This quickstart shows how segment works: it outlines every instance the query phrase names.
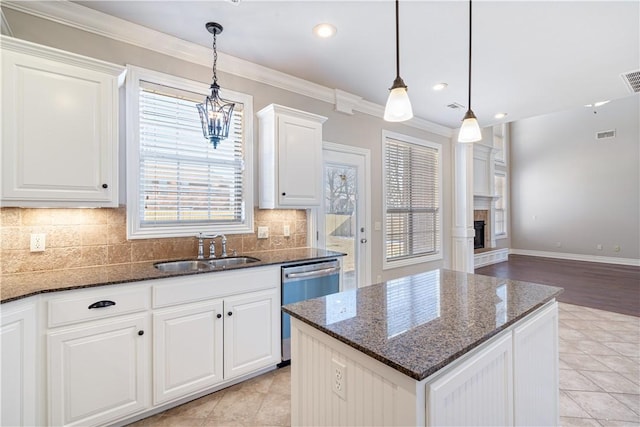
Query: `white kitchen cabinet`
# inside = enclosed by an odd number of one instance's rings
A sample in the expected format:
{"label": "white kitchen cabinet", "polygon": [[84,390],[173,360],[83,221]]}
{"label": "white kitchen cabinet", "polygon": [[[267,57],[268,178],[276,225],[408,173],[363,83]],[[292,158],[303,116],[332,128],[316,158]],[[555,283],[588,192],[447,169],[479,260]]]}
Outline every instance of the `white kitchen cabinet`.
{"label": "white kitchen cabinet", "polygon": [[223,381],[223,301],[218,299],[196,304],[189,304],[156,311],[153,315],[154,339],[153,363],[154,377],[154,405],[169,401],[215,385]]}
{"label": "white kitchen cabinet", "polygon": [[280,342],[280,293],[278,289],[273,289],[267,291],[257,292],[226,298],[224,302],[225,319],[224,324],[224,374],[226,380],[234,378],[265,367],[275,365],[281,361]]}
{"label": "white kitchen cabinet", "polygon": [[513,425],[513,406],[512,336],[508,333],[449,372],[433,382],[427,385],[428,405],[428,425],[438,426]]}
{"label": "white kitchen cabinet", "polygon": [[278,105],[271,104],[257,113],[259,124],[260,191],[259,202],[260,208],[303,208],[319,206],[321,202],[322,192],[322,124],[326,121],[325,117]]}
{"label": "white kitchen cabinet", "polygon": [[106,320],[81,324],[53,332],[47,333],[48,355],[48,369],[49,425],[75,425],[80,426],[106,424],[143,410],[148,406],[148,342],[150,334],[147,334],[148,318],[147,313],[130,316],[117,317]]}
{"label": "white kitchen cabinet", "polygon": [[[559,381],[558,340],[558,316],[557,305],[555,303],[514,329],[514,391],[515,425],[524,426],[550,426],[559,425]],[[539,407],[544,407],[545,411],[538,410]],[[535,401],[539,406],[530,404]]]}
{"label": "white kitchen cabinet", "polygon": [[0,381],[1,385],[0,406],[0,426],[30,426],[37,425],[36,416],[37,389],[36,384],[36,307],[32,300],[4,303],[2,307],[0,330]]}
{"label": "white kitchen cabinet", "polygon": [[124,76],[124,67],[9,37],[2,37],[2,180],[1,197],[3,206],[40,207],[118,207],[118,91]]}

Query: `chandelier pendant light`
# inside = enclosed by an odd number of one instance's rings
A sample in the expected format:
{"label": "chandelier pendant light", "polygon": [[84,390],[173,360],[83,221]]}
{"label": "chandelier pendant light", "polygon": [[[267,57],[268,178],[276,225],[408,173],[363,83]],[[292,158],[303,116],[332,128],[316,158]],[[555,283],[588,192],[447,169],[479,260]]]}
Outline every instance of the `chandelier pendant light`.
{"label": "chandelier pendant light", "polygon": [[395,0],[396,29],[396,77],[392,85],[385,108],[384,117],[384,121],[395,122],[400,122],[408,120],[413,117],[413,113],[411,103],[407,93],[408,88],[400,76],[399,57],[399,1]]}
{"label": "chandelier pendant light", "polygon": [[472,0],[469,0],[469,45],[468,68],[468,109],[463,119],[463,122],[458,135],[458,142],[465,143],[471,143],[479,141],[482,139],[481,130],[476,117],[471,107],[471,80],[472,58]]}
{"label": "chandelier pendant light", "polygon": [[205,101],[197,106],[199,113],[204,137],[213,145],[214,149],[218,146],[219,142],[227,138],[235,105],[233,102],[222,99],[219,94],[220,90],[217,80],[216,66],[217,64],[217,54],[216,37],[223,31],[223,27],[219,24],[214,22],[208,22],[206,25],[207,30],[213,35],[213,81],[210,87],[211,91],[211,95],[206,97]]}

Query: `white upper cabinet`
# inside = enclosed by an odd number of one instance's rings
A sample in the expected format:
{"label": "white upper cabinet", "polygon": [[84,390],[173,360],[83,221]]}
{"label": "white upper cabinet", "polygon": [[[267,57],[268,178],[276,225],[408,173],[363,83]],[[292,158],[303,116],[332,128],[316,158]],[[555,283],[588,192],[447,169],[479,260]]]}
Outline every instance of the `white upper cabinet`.
{"label": "white upper cabinet", "polygon": [[259,185],[260,191],[259,208],[306,208],[320,205],[322,194],[322,125],[327,118],[321,116],[274,104],[271,104],[258,112],[260,134],[259,135],[260,174]]}
{"label": "white upper cabinet", "polygon": [[2,37],[2,190],[2,205],[29,207],[114,207],[118,205],[118,92],[124,76],[124,67],[8,37]]}

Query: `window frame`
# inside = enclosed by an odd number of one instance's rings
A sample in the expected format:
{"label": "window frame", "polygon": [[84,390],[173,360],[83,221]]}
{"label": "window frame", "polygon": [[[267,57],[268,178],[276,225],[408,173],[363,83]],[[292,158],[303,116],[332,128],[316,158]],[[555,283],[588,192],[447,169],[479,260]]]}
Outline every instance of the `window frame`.
{"label": "window frame", "polygon": [[245,157],[243,198],[245,205],[245,221],[241,224],[179,224],[142,226],[140,222],[140,208],[139,203],[140,183],[139,104],[140,80],[145,81],[203,95],[203,100],[209,93],[207,84],[127,64],[126,91],[126,141],[125,145],[126,161],[126,205],[127,239],[186,237],[194,236],[201,232],[209,234],[214,233],[236,234],[253,233],[254,219],[254,196],[253,125],[253,96],[226,89],[224,93],[225,98],[244,104],[243,140]]}
{"label": "window frame", "polygon": [[[443,249],[443,181],[442,169],[443,155],[443,149],[441,144],[410,136],[391,131],[383,130],[381,143],[382,149],[382,214],[383,219],[382,224],[382,269],[387,270],[421,263],[441,260],[444,258]],[[427,255],[420,255],[394,260],[388,260],[386,253],[387,243],[387,185],[386,181],[387,171],[386,161],[387,153],[387,139],[397,140],[404,143],[417,145],[437,150],[438,163],[437,167],[438,197],[438,219],[439,229],[437,230],[438,236],[438,245],[436,253]]]}
{"label": "window frame", "polygon": [[503,190],[504,194],[499,195],[504,201],[504,228],[505,232],[498,234],[495,229],[495,225],[497,222],[496,218],[496,214],[498,210],[496,206],[497,199],[493,204],[493,211],[494,219],[493,217],[494,228],[493,233],[496,240],[508,238],[509,222],[509,199],[508,195],[509,193],[508,189],[509,181],[507,171],[499,170],[494,170],[494,187],[495,185],[495,177],[499,176],[500,177],[504,178],[504,186]]}

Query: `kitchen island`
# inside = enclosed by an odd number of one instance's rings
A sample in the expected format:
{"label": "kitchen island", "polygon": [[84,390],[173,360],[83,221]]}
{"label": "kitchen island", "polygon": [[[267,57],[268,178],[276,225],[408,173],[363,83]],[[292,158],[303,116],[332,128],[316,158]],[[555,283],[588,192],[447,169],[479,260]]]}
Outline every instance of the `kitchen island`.
{"label": "kitchen island", "polygon": [[285,306],[283,310],[292,316],[292,425],[558,425],[558,352],[556,296],[562,292],[561,288],[445,270],[435,270],[371,286]]}

